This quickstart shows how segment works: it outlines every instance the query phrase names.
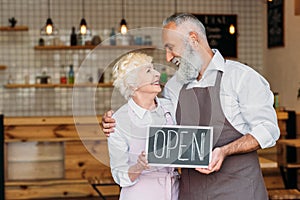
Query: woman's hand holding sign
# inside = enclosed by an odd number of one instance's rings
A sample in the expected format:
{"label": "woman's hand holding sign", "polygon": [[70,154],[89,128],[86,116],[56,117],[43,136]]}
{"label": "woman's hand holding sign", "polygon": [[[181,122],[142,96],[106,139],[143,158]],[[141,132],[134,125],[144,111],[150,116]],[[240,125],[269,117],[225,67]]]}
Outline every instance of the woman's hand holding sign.
{"label": "woman's hand holding sign", "polygon": [[136,180],[138,178],[142,171],[150,168],[148,162],[146,158],[146,155],[144,151],[142,151],[140,155],[138,157],[137,162],[136,164],[131,166],[128,171],[128,175],[130,179],[132,182]]}

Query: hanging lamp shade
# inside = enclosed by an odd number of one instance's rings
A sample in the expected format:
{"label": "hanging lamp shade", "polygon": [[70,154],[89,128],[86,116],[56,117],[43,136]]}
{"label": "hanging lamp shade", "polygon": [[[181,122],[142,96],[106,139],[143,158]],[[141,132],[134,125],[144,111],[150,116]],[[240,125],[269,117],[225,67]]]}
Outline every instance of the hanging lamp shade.
{"label": "hanging lamp shade", "polygon": [[46,22],[42,28],[41,27],[40,34],[43,35],[56,35],[58,33],[58,29],[57,28],[54,24],[50,16],[50,0],[48,0],[48,20],[47,18]]}
{"label": "hanging lamp shade", "polygon": [[83,18],[82,17],[80,24],[80,33],[84,35],[87,33],[87,24],[85,19]]}
{"label": "hanging lamp shade", "polygon": [[53,23],[51,18],[48,18],[45,24],[41,29],[40,34],[43,35],[56,35],[58,33],[58,29],[56,27]]}
{"label": "hanging lamp shade", "polygon": [[120,31],[122,35],[123,33],[123,35],[127,33],[128,29],[127,27],[127,23],[125,19],[125,9],[124,0],[122,0],[122,18],[120,24]]}
{"label": "hanging lamp shade", "polygon": [[[235,34],[236,30],[235,25],[232,23],[231,23],[228,30],[231,35]],[[231,7],[231,13],[233,13],[233,7],[232,0],[230,1]]]}
{"label": "hanging lamp shade", "polygon": [[84,9],[85,11],[84,6],[84,1],[82,0],[82,18],[80,22],[79,29],[79,33],[83,35],[90,34],[91,34],[91,32],[88,28],[87,23],[84,17]]}
{"label": "hanging lamp shade", "polygon": [[126,20],[123,18],[120,23],[120,30],[121,34],[126,34],[128,30]]}

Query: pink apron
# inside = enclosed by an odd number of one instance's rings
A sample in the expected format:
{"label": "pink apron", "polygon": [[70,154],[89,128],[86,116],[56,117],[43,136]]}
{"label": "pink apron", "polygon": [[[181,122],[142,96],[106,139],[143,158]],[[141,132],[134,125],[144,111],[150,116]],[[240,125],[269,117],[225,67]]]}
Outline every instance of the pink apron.
{"label": "pink apron", "polygon": [[[151,167],[150,169],[142,172],[138,179],[137,183],[131,186],[121,188],[120,196],[120,200],[178,200],[179,186],[178,173],[174,168],[164,167]],[[146,126],[138,126],[131,122],[131,130],[145,129],[136,131],[140,133],[145,133],[145,135],[136,135],[130,138],[129,142],[129,156],[131,161],[136,161],[137,157],[141,151],[145,149],[145,145],[146,141],[145,138],[147,129]],[[173,125],[174,123],[171,116],[169,112],[162,106],[164,112],[165,124]],[[129,109],[129,115],[131,115],[133,111]]]}

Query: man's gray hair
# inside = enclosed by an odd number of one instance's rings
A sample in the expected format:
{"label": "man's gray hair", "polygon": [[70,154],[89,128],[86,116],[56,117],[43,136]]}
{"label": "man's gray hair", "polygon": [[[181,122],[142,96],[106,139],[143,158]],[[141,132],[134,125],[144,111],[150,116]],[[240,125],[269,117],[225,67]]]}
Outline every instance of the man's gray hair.
{"label": "man's gray hair", "polygon": [[200,22],[198,18],[197,19],[194,15],[187,13],[177,13],[179,14],[174,14],[170,16],[163,21],[163,26],[165,26],[171,22],[173,22],[177,25],[175,26],[178,27],[183,24],[190,23],[196,26],[197,30],[194,31],[196,31],[200,34],[201,34],[202,37],[206,39],[206,33],[204,25]]}

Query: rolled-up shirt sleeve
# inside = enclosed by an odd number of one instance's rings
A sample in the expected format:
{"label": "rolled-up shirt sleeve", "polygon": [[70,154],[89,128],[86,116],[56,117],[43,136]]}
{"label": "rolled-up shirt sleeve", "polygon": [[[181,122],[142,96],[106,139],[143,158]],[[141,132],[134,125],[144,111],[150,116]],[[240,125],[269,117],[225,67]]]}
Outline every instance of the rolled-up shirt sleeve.
{"label": "rolled-up shirt sleeve", "polygon": [[248,123],[250,130],[249,134],[251,134],[258,142],[262,148],[266,148],[274,146],[280,135],[280,131],[278,127],[277,118],[276,113],[273,107],[274,96],[270,88],[268,83],[262,76],[255,72],[249,71],[248,73],[244,73],[240,80],[240,86],[237,92],[240,109],[242,115],[245,121]]}
{"label": "rolled-up shirt sleeve", "polygon": [[110,136],[108,139],[108,144],[110,160],[110,165],[112,174],[114,181],[122,187],[127,187],[135,184],[138,180],[138,179],[132,182],[129,177],[128,175],[129,165],[129,145],[128,145],[125,137],[121,135],[117,128],[116,128],[114,133],[110,134]]}

